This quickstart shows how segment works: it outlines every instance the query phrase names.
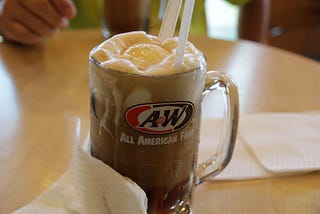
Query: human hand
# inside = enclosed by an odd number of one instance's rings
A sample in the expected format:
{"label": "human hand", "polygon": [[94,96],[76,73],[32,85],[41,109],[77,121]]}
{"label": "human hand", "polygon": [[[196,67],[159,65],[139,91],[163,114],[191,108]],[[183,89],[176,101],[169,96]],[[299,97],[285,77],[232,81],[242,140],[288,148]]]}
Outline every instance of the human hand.
{"label": "human hand", "polygon": [[0,34],[7,40],[23,44],[32,45],[38,44],[43,42],[44,38],[54,35],[58,29],[67,27],[70,19],[74,17],[76,13],[76,9],[72,1],[73,0],[4,0],[3,10],[0,16]]}

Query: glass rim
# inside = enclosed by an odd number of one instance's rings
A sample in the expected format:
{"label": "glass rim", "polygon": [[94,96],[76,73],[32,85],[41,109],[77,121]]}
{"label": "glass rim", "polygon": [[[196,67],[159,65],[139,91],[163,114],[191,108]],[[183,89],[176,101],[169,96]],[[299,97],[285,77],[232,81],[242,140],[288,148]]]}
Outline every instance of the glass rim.
{"label": "glass rim", "polygon": [[200,63],[202,64],[198,67],[194,69],[186,71],[187,72],[182,72],[170,74],[160,74],[150,75],[146,75],[142,73],[135,73],[127,72],[119,70],[111,69],[112,68],[103,67],[101,63],[92,56],[91,54],[94,49],[90,52],[89,57],[90,63],[92,63],[97,66],[101,69],[104,70],[108,70],[108,72],[112,72],[120,74],[119,75],[144,78],[163,78],[174,77],[191,75],[195,73],[197,73],[203,70],[206,70],[206,59],[204,55],[201,56],[204,58],[204,63]]}

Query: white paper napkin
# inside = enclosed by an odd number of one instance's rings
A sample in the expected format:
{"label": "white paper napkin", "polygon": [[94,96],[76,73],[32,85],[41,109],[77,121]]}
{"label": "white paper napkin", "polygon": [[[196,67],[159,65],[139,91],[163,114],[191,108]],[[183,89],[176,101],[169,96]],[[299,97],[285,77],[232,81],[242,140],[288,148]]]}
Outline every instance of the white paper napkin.
{"label": "white paper napkin", "polygon": [[[320,170],[320,112],[305,112],[303,113],[267,113],[251,115],[244,115],[240,117],[239,130],[236,145],[232,159],[229,164],[223,172],[213,179],[248,179],[287,175],[303,173]],[[203,120],[202,124],[200,149],[199,161],[203,160],[215,151],[221,125],[221,120],[211,118]]]}
{"label": "white paper napkin", "polygon": [[263,166],[268,170],[275,173],[285,173],[320,170],[320,114],[314,113],[275,113],[273,114],[263,114],[246,116],[242,121],[240,129],[240,134],[248,147]]}
{"label": "white paper napkin", "polygon": [[87,214],[91,213],[98,214],[108,214],[147,213],[147,199],[145,194],[141,188],[129,179],[125,178],[108,166],[100,161],[92,157],[81,149],[77,141],[74,145],[74,153],[69,167],[65,173],[50,187],[31,203],[24,207],[14,212],[14,214],[68,214],[72,213]]}

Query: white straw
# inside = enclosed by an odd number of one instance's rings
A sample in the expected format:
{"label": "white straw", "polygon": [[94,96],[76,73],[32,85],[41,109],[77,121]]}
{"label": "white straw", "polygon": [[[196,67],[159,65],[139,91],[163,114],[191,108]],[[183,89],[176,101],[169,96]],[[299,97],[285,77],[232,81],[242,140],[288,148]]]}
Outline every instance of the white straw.
{"label": "white straw", "polygon": [[173,37],[174,32],[176,25],[178,17],[182,2],[182,0],[169,0],[167,5],[164,17],[161,25],[160,30],[158,37],[160,38],[160,40],[164,41],[165,39]]}
{"label": "white straw", "polygon": [[182,65],[184,53],[188,35],[189,34],[191,19],[192,17],[194,4],[195,0],[186,0],[185,3],[182,18],[179,35],[177,49],[177,54],[175,60],[174,65],[176,68],[181,66]]}

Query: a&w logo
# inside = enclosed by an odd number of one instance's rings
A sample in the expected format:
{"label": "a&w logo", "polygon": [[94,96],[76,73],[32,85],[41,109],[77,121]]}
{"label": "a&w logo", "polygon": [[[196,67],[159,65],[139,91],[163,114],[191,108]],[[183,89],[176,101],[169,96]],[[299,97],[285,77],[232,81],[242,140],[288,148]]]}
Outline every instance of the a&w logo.
{"label": "a&w logo", "polygon": [[177,101],[179,102],[155,103],[150,103],[137,105],[132,107],[128,108],[125,114],[125,118],[127,122],[130,126],[136,130],[144,133],[153,134],[166,134],[174,132],[179,130],[186,126],[191,120],[193,116],[194,109],[194,105],[190,102],[184,101]]}

